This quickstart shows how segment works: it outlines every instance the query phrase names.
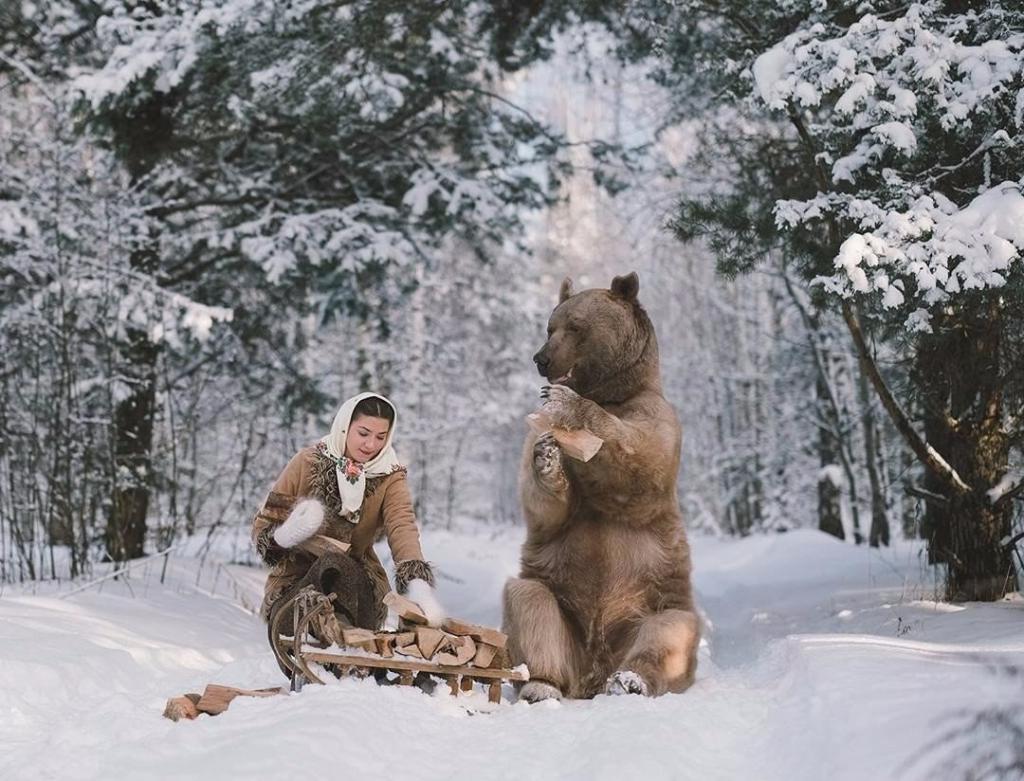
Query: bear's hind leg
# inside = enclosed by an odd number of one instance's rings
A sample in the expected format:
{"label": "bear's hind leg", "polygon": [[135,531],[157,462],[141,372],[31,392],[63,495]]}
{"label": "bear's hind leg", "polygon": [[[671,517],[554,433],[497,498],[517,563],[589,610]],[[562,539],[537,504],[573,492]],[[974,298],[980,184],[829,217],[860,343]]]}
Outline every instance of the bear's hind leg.
{"label": "bear's hind leg", "polygon": [[612,693],[641,693],[657,697],[666,692],[682,692],[692,684],[695,676],[699,636],[699,622],[695,612],[673,609],[647,616],[640,624],[634,640],[619,670],[608,679],[607,692]]}
{"label": "bear's hind leg", "polygon": [[513,666],[526,662],[532,679],[520,689],[520,696],[531,702],[559,697],[563,694],[573,696],[578,678],[578,646],[553,594],[545,584],[537,580],[511,577],[506,583],[503,596],[503,630],[508,636],[508,652]]}

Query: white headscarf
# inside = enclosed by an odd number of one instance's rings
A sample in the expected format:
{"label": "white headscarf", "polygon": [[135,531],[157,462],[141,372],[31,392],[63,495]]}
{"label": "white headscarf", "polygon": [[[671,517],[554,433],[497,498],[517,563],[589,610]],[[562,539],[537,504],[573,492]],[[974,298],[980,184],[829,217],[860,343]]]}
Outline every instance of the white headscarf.
{"label": "white headscarf", "polygon": [[[321,439],[327,452],[335,462],[337,479],[343,510],[353,522],[358,521],[359,513],[364,499],[366,479],[389,474],[402,466],[391,444],[397,423],[397,410],[389,400],[380,394],[363,392],[345,401],[334,418],[330,433]],[[391,407],[394,416],[383,447],[377,456],[361,465],[345,457],[345,444],[355,407],[366,398],[378,398]]]}

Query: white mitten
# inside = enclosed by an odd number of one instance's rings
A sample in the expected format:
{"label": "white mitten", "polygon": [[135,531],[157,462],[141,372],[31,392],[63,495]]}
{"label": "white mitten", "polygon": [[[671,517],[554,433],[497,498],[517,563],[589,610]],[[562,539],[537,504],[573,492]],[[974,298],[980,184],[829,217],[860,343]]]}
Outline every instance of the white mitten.
{"label": "white mitten", "polygon": [[324,513],[323,507],[317,499],[306,499],[297,503],[293,508],[287,519],[274,531],[273,536],[275,542],[282,547],[289,548],[295,547],[315,534],[323,523]]}
{"label": "white mitten", "polygon": [[440,627],[447,615],[439,599],[436,591],[429,583],[422,579],[416,578],[408,581],[407,590],[405,596],[417,604],[421,609],[428,620],[428,625],[432,627]]}

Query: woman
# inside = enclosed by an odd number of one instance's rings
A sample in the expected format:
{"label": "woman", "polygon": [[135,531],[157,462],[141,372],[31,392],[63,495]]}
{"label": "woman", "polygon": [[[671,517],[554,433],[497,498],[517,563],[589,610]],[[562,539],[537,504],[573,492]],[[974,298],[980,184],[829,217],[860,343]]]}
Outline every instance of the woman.
{"label": "woman", "polygon": [[[335,614],[340,624],[378,630],[388,613],[382,601],[390,589],[387,575],[372,547],[375,540],[386,534],[395,564],[396,590],[419,603],[435,626],[445,618],[434,591],[434,576],[430,565],[424,561],[404,468],[391,445],[397,416],[392,403],[379,394],[362,393],[346,401],[336,415],[330,433],[314,445],[300,450],[281,473],[253,521],[252,538],[261,557],[270,567],[261,614],[267,620],[284,605],[291,609],[290,599],[308,582],[324,593],[335,593]],[[327,552],[328,547],[315,535],[322,535],[351,545],[347,555]],[[325,624],[317,633],[329,642],[338,642],[337,629]]]}

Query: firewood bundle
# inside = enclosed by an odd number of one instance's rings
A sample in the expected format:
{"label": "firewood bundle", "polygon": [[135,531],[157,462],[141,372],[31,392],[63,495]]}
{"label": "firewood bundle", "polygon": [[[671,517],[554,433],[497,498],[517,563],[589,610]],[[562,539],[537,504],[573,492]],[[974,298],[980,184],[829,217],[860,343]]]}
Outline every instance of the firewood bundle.
{"label": "firewood bundle", "polygon": [[393,591],[383,600],[406,624],[407,628],[396,632],[377,632],[356,628],[342,628],[341,633],[344,644],[384,658],[406,657],[453,667],[472,666],[482,668],[499,668],[508,662],[504,651],[508,637],[498,630],[448,618],[439,629],[427,626],[427,619],[417,604]]}

